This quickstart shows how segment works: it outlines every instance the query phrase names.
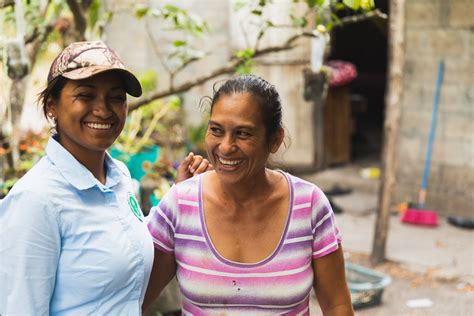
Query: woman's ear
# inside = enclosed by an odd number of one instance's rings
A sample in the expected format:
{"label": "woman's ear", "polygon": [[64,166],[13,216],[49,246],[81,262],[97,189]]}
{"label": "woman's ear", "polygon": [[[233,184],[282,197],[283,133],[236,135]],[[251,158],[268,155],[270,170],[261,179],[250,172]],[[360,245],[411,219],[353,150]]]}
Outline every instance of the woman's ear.
{"label": "woman's ear", "polygon": [[54,120],[56,117],[56,103],[53,97],[51,96],[49,96],[46,102],[45,108],[47,115],[48,118],[52,120]]}
{"label": "woman's ear", "polygon": [[284,139],[285,133],[283,128],[280,128],[276,134],[276,136],[271,146],[271,150],[270,150],[272,154],[276,153],[281,145]]}

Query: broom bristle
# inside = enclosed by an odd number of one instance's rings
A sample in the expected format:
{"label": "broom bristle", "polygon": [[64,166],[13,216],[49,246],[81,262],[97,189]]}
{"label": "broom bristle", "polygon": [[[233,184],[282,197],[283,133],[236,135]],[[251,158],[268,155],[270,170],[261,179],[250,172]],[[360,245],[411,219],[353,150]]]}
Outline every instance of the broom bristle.
{"label": "broom bristle", "polygon": [[438,226],[438,217],[437,213],[431,210],[424,210],[412,208],[407,208],[403,214],[401,220],[403,222],[411,224],[419,225],[434,226]]}

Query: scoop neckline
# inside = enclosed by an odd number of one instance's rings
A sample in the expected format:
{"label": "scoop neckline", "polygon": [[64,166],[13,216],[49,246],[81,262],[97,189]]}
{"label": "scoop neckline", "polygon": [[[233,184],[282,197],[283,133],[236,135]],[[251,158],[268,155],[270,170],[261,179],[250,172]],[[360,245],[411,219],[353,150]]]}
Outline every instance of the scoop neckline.
{"label": "scoop neckline", "polygon": [[293,207],[293,184],[288,174],[280,170],[275,170],[284,176],[287,182],[290,197],[287,214],[287,218],[279,241],[277,245],[270,255],[260,261],[253,263],[247,263],[235,261],[228,259],[221,255],[215,247],[210,237],[205,220],[204,211],[204,207],[203,192],[202,188],[203,184],[204,174],[199,178],[199,188],[198,192],[199,198],[199,212],[201,224],[201,228],[208,247],[216,258],[223,263],[234,267],[238,267],[249,268],[256,267],[264,265],[272,260],[280,251],[283,246],[284,242],[286,238],[292,215]]}

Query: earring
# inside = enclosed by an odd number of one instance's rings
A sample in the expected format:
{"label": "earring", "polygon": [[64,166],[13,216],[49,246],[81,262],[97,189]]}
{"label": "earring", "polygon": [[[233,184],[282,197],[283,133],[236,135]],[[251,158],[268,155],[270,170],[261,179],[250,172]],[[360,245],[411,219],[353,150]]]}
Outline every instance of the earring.
{"label": "earring", "polygon": [[51,119],[53,116],[54,115],[50,112],[48,112],[48,115]]}

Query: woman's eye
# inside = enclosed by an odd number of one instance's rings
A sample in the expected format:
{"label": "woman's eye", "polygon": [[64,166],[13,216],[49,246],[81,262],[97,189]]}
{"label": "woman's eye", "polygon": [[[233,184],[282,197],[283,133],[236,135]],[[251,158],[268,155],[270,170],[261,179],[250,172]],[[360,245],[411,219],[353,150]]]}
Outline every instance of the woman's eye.
{"label": "woman's eye", "polygon": [[111,97],[111,100],[115,102],[119,102],[122,103],[126,101],[126,98],[123,96],[113,96],[115,97]]}
{"label": "woman's eye", "polygon": [[222,132],[222,130],[220,128],[216,127],[209,127],[210,132],[213,134],[221,134]]}
{"label": "woman's eye", "polygon": [[250,137],[250,133],[243,131],[238,131],[237,130],[236,135],[241,138],[246,138]]}
{"label": "woman's eye", "polygon": [[87,100],[92,100],[94,97],[94,95],[92,94],[81,93],[77,95],[77,98]]}

